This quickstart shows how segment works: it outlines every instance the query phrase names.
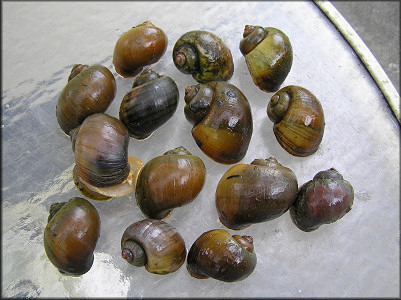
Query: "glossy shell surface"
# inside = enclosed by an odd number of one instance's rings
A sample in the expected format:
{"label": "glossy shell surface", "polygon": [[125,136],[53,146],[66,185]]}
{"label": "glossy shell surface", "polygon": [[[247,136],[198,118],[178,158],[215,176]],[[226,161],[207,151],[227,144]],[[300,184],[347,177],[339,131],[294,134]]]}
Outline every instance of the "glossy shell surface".
{"label": "glossy shell surface", "polygon": [[93,253],[100,233],[100,217],[95,207],[88,201],[82,198],[74,197],[67,202],[55,203],[51,205],[47,224],[44,231],[44,245],[46,254],[51,262],[62,274],[74,276],[79,276],[89,271],[93,263],[94,257]]}
{"label": "glossy shell surface", "polygon": [[232,164],[240,161],[246,155],[253,132],[253,125],[251,107],[246,97],[238,88],[231,84],[224,82],[219,82],[215,81],[209,83],[186,87],[185,96],[186,105],[184,111],[187,119],[193,124],[192,135],[196,143],[205,154],[217,162],[225,164]]}
{"label": "glossy shell surface", "polygon": [[181,267],[185,260],[187,254],[183,238],[175,228],[167,223],[159,220],[146,219],[134,223],[127,227],[122,236],[121,241],[121,248],[124,249],[124,244],[128,241],[133,241],[139,245],[144,251],[146,255],[145,263],[145,267],[148,272],[156,274],[163,275],[177,271]]}
{"label": "glossy shell surface", "polygon": [[274,122],[273,131],[279,144],[288,152],[293,155],[302,157],[311,155],[317,151],[323,137],[325,125],[325,121],[323,109],[319,100],[308,90],[299,86],[286,86],[272,96],[267,108],[267,114],[270,120]]}
{"label": "glossy shell surface", "polygon": [[226,230],[216,229],[203,233],[193,244],[188,252],[187,263],[187,269],[192,276],[201,279],[212,278],[226,282],[233,282],[243,280],[249,276],[255,268],[257,260],[256,254],[253,249],[253,239],[249,236],[231,236]]}
{"label": "glossy shell surface", "polygon": [[[137,77],[134,83],[133,89],[125,95],[121,103],[119,113],[119,118],[126,126],[131,137],[137,139],[144,139],[148,137],[158,128],[170,119],[177,109],[179,97],[179,91],[176,83],[170,77],[164,76],[160,76],[157,74],[151,78],[152,70],[145,70],[141,75]],[[149,80],[143,80],[142,77],[149,77]]]}
{"label": "glossy shell surface", "polygon": [[286,212],[293,203],[297,194],[298,188],[297,178],[292,170],[279,164],[275,158],[270,158],[265,160],[261,159],[254,160],[251,164],[239,164],[232,167],[222,176],[217,186],[216,193],[216,206],[220,220],[226,227],[236,230],[244,229],[252,224],[268,221],[277,218]]}
{"label": "glossy shell surface", "polygon": [[138,177],[136,189],[136,199],[140,209],[148,218],[161,219],[166,217],[171,213],[172,209],[192,202],[198,195],[202,189],[205,181],[206,173],[205,165],[199,157],[191,155],[183,146],[178,148],[168,151],[163,155],[151,159],[142,169]]}
{"label": "glossy shell surface", "polygon": [[332,223],[340,219],[351,210],[354,198],[354,191],[352,186],[348,181],[344,180],[342,176],[335,168],[330,169],[317,173],[312,180],[301,186],[295,201],[290,210],[292,219],[299,229],[307,232],[317,230],[321,225]]}
{"label": "glossy shell surface", "polygon": [[91,114],[105,112],[115,97],[116,91],[116,83],[113,74],[104,66],[98,64],[89,67],[80,65],[74,65],[68,82],[61,92],[58,99],[56,107],[56,114],[57,120],[62,130],[68,135],[71,133],[69,132],[78,126]]}
{"label": "glossy shell surface", "polygon": [[130,29],[121,36],[116,43],[113,55],[113,64],[117,73],[123,77],[133,77],[140,73],[145,66],[156,63],[164,54],[167,48],[168,40],[167,36],[162,29],[154,25],[150,21],[146,21]]}
{"label": "glossy shell surface", "polygon": [[269,27],[253,26],[247,25],[244,31],[243,38],[240,43],[240,49],[245,58],[247,66],[255,84],[262,90],[268,92],[274,92],[278,90],[288,75],[291,69],[293,58],[293,52],[291,44],[286,34],[277,28]]}
{"label": "glossy shell surface", "polygon": [[130,166],[128,162],[128,153],[129,136],[126,128],[119,119],[102,113],[89,116],[80,127],[75,143],[75,160],[79,177],[92,185],[99,187],[112,186],[123,182],[128,177],[130,170]]}

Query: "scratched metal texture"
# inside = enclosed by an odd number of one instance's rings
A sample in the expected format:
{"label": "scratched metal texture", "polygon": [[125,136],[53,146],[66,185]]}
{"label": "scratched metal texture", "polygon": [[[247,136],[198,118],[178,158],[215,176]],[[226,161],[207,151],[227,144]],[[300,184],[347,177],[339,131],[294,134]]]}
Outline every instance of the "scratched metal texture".
{"label": "scratched metal texture", "polygon": [[[334,297],[399,296],[399,244],[399,182],[399,125],[374,81],[344,38],[313,2],[16,2],[2,3],[2,168],[2,297],[221,297]],[[94,263],[90,271],[79,277],[62,276],[48,260],[43,248],[43,234],[50,205],[77,196],[82,197],[72,181],[74,158],[69,138],[59,128],[55,115],[57,97],[65,85],[73,63],[102,64],[110,69],[116,77],[117,94],[107,113],[117,117],[122,98],[130,89],[133,80],[120,77],[112,67],[112,55],[115,43],[122,33],[147,19],[164,30],[169,40],[165,56],[151,68],[176,80],[180,93],[178,109],[171,119],[144,141],[130,140],[129,153],[145,162],[181,144],[204,161],[207,171],[205,186],[195,201],[174,211],[165,221],[174,226],[183,236],[188,250],[197,237],[205,231],[217,228],[226,229],[219,221],[214,202],[214,194],[219,178],[232,166],[218,164],[203,154],[191,137],[191,126],[183,115],[185,87],[196,84],[192,77],[177,71],[172,60],[172,51],[175,41],[185,32],[197,29],[210,31],[221,37],[231,50],[235,65],[234,75],[229,82],[241,89],[251,104],[254,123],[254,131],[248,152],[241,163],[250,163],[253,159],[275,156],[280,163],[294,170],[300,185],[311,179],[319,171],[334,167],[354,186],[355,198],[352,210],[340,220],[310,233],[301,232],[292,222],[288,213],[272,221],[253,225],[239,232],[228,230],[231,234],[253,235],[258,262],[254,272],[245,280],[234,283],[225,283],[212,279],[195,279],[189,275],[184,265],[176,272],[165,276],[150,274],[143,268],[130,267],[120,256],[120,238],[126,227],[144,217],[137,207],[134,194],[104,202],[91,200],[101,216],[101,232],[95,251]],[[299,85],[308,89],[321,101],[325,114],[326,125],[323,140],[317,153],[305,158],[291,156],[279,146],[272,131],[272,123],[266,115],[266,105],[273,94],[263,92],[254,85],[238,47],[245,24],[277,27],[288,35],[294,50],[293,66],[283,85]]]}

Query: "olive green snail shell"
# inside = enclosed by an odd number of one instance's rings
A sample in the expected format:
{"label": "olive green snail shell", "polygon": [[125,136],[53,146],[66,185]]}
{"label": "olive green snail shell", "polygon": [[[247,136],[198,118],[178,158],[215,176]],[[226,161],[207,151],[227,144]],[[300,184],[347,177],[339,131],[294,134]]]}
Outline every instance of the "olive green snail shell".
{"label": "olive green snail shell", "polygon": [[302,87],[291,85],[293,86],[287,86],[281,89],[272,96],[267,108],[267,114],[270,120],[274,122],[273,131],[279,144],[288,152],[293,155],[301,157],[308,156],[316,152],[323,138],[325,123],[324,113],[320,101],[309,91]]}
{"label": "olive green snail shell", "polygon": [[176,42],[173,49],[173,61],[178,70],[186,74],[191,74],[196,81],[200,83],[204,83],[212,81],[227,81],[232,77],[234,70],[234,65],[232,56],[230,50],[220,38],[211,32],[199,30],[194,30],[183,34]]}
{"label": "olive green snail shell", "polygon": [[240,51],[245,57],[247,66],[255,84],[262,90],[268,92],[273,92],[277,91],[288,75],[291,69],[293,58],[293,52],[291,44],[288,37],[280,30],[276,28],[246,25],[244,30],[243,37],[240,43]]}

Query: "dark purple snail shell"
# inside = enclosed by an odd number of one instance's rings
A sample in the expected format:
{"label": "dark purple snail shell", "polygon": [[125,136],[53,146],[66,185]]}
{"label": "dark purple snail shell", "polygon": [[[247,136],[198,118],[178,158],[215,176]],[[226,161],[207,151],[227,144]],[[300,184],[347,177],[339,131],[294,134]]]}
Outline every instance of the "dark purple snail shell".
{"label": "dark purple snail shell", "polygon": [[354,193],[352,185],[348,181],[344,180],[342,175],[336,169],[333,168],[317,173],[312,180],[301,186],[296,199],[293,205],[290,209],[290,213],[293,221],[298,228],[306,232],[309,232],[317,229],[322,225],[332,223],[340,219],[351,210],[354,198]]}

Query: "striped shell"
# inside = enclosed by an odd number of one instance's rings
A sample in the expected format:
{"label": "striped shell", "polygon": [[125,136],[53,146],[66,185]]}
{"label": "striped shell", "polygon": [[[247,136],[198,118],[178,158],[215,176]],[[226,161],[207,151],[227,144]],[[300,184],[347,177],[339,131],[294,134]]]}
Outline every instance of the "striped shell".
{"label": "striped shell", "polygon": [[155,219],[162,219],[168,216],[174,208],[182,206],[191,202],[196,198],[202,189],[205,181],[206,171],[203,161],[198,157],[193,155],[182,147],[178,147],[154,158],[147,162],[140,172],[138,177],[136,189],[136,199],[140,209],[147,217]]}
{"label": "striped shell", "polygon": [[273,131],[279,144],[288,152],[293,155],[302,157],[311,155],[316,152],[323,138],[325,123],[323,109],[318,99],[308,90],[299,86],[286,86],[272,96],[267,108],[268,117],[274,122]]}
{"label": "striped shell", "polygon": [[129,263],[137,267],[144,266],[148,272],[156,274],[163,275],[177,271],[184,263],[186,256],[186,249],[184,240],[177,230],[172,226],[165,222],[158,220],[147,219],[133,223],[127,227],[122,236],[121,242],[122,256]]}

